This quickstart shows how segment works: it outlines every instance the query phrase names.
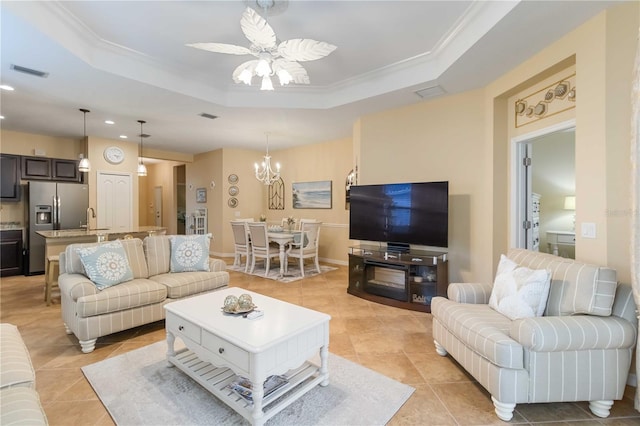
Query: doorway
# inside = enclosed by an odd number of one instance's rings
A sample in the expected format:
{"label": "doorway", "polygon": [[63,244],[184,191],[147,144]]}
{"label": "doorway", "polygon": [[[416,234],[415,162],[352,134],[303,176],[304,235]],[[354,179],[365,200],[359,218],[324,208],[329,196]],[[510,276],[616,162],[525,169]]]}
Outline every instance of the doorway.
{"label": "doorway", "polygon": [[555,254],[569,258],[575,258],[575,121],[571,120],[512,139],[512,182],[516,182],[512,188],[512,239],[511,246]]}

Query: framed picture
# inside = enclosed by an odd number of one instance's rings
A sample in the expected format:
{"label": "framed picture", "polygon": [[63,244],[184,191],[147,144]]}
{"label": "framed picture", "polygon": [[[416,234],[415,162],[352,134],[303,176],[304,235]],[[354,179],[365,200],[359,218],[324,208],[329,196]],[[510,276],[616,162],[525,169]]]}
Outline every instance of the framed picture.
{"label": "framed picture", "polygon": [[332,181],[317,181],[315,182],[311,182],[293,183],[292,197],[294,209],[332,209]]}
{"label": "framed picture", "polygon": [[207,196],[206,195],[206,188],[197,188],[196,191],[196,202],[199,203],[206,203],[207,199],[206,201]]}

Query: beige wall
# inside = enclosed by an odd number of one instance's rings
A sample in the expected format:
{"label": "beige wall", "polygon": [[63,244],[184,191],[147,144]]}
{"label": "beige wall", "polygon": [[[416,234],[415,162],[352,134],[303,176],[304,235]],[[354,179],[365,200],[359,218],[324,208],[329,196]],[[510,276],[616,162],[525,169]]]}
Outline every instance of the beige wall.
{"label": "beige wall", "polygon": [[[233,252],[233,237],[229,223],[233,219],[250,217],[258,220],[261,214],[265,214],[269,223],[279,223],[283,217],[290,216],[297,218],[315,218],[324,222],[321,233],[320,256],[325,260],[346,264],[348,241],[348,212],[345,208],[344,198],[345,194],[344,181],[352,166],[352,146],[350,138],[341,140],[271,152],[273,162],[280,162],[282,166],[281,176],[285,183],[285,210],[269,210],[267,201],[268,189],[255,179],[253,164],[262,160],[264,152],[260,151],[227,148],[206,153],[195,156],[193,163],[188,163],[186,167],[187,201],[187,214],[191,213],[197,208],[204,206],[208,208],[208,217],[209,232],[213,232],[214,238],[211,250],[213,254],[220,256],[231,256]],[[332,180],[332,209],[292,209],[291,190],[293,182],[321,181],[319,180]],[[230,174],[238,175],[238,204],[236,208],[229,207],[228,200],[232,197],[227,193],[231,184],[227,181]],[[207,204],[199,204],[195,202],[195,188],[207,188]],[[211,181],[215,181],[215,186],[211,189]]]}
{"label": "beige wall", "polygon": [[476,90],[383,113],[362,117],[360,121],[360,151],[356,154],[359,159],[359,184],[441,181],[449,181],[449,240],[450,280],[455,281],[477,280],[483,273],[487,276],[489,269],[482,258],[471,254],[486,251],[492,237],[490,227],[485,223],[491,219],[485,211],[487,202],[486,194],[490,191],[484,178],[491,170],[483,140],[483,131],[486,120],[482,90]]}
{"label": "beige wall", "polygon": [[[359,183],[446,180],[450,181],[450,280],[491,281],[499,256],[509,247],[509,205],[510,139],[517,134],[510,118],[514,106],[506,101],[519,92],[532,87],[575,63],[577,97],[576,115],[576,166],[577,228],[583,222],[597,223],[597,239],[577,238],[576,257],[582,260],[611,266],[617,269],[621,280],[630,281],[629,233],[630,228],[628,187],[630,189],[629,153],[631,75],[639,17],[638,2],[628,2],[604,12],[479,91],[468,92],[361,118],[354,128],[354,146],[360,172]],[[613,209],[628,213],[616,215],[606,214]]]}

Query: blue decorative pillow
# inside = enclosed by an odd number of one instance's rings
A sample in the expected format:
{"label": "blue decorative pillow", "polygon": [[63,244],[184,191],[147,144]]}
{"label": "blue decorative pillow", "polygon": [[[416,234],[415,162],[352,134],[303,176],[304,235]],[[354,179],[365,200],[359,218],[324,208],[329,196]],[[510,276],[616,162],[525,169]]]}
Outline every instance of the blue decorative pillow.
{"label": "blue decorative pillow", "polygon": [[172,272],[205,271],[209,271],[209,250],[212,234],[203,235],[169,236],[171,253],[170,270]]}
{"label": "blue decorative pillow", "polygon": [[101,290],[133,279],[133,273],[130,267],[126,253],[120,241],[114,241],[89,247],[78,248],[76,251],[85,269],[85,273],[100,291]]}

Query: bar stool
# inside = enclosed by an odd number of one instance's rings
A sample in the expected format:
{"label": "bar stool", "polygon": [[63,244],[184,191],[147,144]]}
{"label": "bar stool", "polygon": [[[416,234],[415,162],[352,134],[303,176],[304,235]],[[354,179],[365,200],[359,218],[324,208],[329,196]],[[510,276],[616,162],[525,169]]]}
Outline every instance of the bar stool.
{"label": "bar stool", "polygon": [[53,288],[58,288],[58,274],[55,273],[57,267],[59,272],[59,255],[54,255],[46,257],[45,272],[45,296],[44,298],[48,307],[51,303],[51,293]]}

